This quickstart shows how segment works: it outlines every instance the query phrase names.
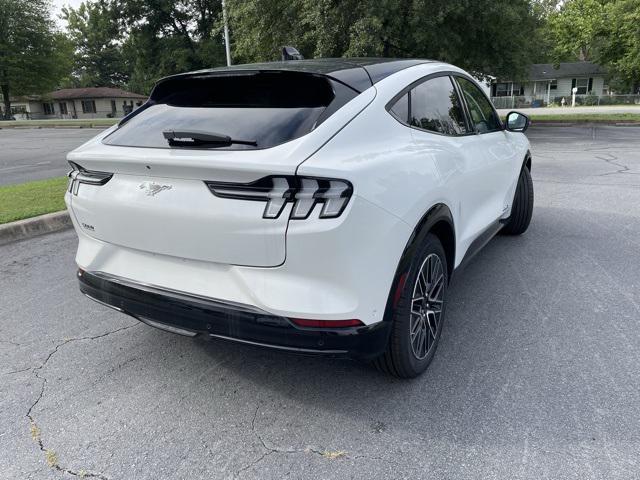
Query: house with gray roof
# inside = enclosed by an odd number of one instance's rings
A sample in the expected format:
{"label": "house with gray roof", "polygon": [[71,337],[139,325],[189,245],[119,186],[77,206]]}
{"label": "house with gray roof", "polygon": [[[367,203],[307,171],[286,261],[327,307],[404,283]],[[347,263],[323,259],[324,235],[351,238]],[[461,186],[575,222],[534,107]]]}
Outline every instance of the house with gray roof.
{"label": "house with gray roof", "polygon": [[42,95],[34,95],[12,98],[12,115],[17,119],[78,119],[111,118],[122,117],[143,104],[147,100],[146,96],[116,88],[106,87],[92,87],[88,88],[76,88],[62,89]]}
{"label": "house with gray roof", "polygon": [[610,94],[608,83],[607,71],[602,67],[592,62],[583,62],[561,63],[557,66],[551,64],[534,64],[530,66],[527,78],[523,81],[516,81],[501,79],[495,79],[491,85],[491,97],[497,108],[515,108],[543,106],[553,103],[560,105],[563,97],[567,105],[571,105],[572,91],[573,87],[577,89],[577,104],[583,103],[587,101],[585,97],[600,97]]}

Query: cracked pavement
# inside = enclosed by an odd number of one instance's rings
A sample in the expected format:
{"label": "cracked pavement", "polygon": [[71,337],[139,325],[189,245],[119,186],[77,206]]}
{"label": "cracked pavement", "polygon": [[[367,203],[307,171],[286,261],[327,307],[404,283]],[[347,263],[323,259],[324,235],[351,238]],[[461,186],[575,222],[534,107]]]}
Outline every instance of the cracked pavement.
{"label": "cracked pavement", "polygon": [[522,238],[495,238],[455,280],[450,293],[446,324],[435,360],[425,375],[413,381],[396,380],[355,362],[299,357],[234,344],[194,340],[155,330],[82,297],[77,288],[73,258],[76,245],[74,232],[66,231],[0,247],[0,478],[7,480],[93,478],[113,480],[210,478],[233,479],[319,478],[576,479],[638,479],[640,462],[640,127],[533,127],[531,132],[536,203],[531,229]]}

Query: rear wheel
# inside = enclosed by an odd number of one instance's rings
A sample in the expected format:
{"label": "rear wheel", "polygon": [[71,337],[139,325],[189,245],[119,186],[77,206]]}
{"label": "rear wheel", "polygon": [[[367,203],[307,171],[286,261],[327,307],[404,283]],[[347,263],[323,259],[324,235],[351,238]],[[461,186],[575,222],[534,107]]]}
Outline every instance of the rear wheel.
{"label": "rear wheel", "polygon": [[523,167],[519,178],[514,198],[511,214],[507,222],[501,231],[501,233],[509,235],[520,235],[526,231],[531,221],[534,201],[534,192],[531,174],[528,168]]}
{"label": "rear wheel", "polygon": [[413,378],[425,371],[434,356],[441,333],[444,320],[446,291],[448,282],[447,262],[444,250],[440,241],[435,235],[429,233],[412,261],[408,274],[402,277],[393,292],[400,291],[393,306],[393,327],[385,353],[374,361],[377,368],[392,375],[403,378]]}

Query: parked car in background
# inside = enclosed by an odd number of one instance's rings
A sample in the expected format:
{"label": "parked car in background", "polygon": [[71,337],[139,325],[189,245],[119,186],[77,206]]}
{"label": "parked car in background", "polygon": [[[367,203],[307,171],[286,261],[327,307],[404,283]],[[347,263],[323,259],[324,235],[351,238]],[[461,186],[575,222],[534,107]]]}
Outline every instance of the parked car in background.
{"label": "parked car in background", "polygon": [[452,65],[426,60],[362,59],[322,59],[246,65],[176,75],[159,81],[145,105],[67,156],[73,168],[66,200],[79,240],[77,259],[80,290],[90,298],[156,327],[188,336],[198,335],[300,353],[350,357],[373,361],[379,368],[399,377],[414,377],[426,369],[434,355],[444,324],[448,285],[455,270],[497,232],[518,235],[526,231],[532,215],[533,197],[529,143],[522,133],[530,123],[524,115],[510,113],[504,126],[486,95],[466,72]]}

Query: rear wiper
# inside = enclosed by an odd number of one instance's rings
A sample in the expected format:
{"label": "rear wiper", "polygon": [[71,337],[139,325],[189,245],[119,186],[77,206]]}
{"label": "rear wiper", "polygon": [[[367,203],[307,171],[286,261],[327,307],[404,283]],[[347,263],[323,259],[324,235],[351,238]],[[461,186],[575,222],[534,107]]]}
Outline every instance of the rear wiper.
{"label": "rear wiper", "polygon": [[253,140],[246,140],[234,139],[227,135],[220,134],[213,132],[209,132],[194,130],[186,131],[164,130],[163,133],[164,138],[167,139],[170,146],[202,146],[211,145],[226,146],[234,144],[239,144],[257,146],[257,141]]}

